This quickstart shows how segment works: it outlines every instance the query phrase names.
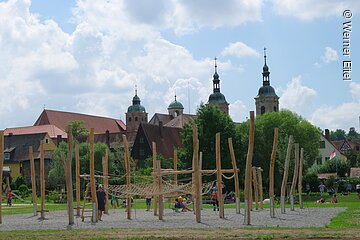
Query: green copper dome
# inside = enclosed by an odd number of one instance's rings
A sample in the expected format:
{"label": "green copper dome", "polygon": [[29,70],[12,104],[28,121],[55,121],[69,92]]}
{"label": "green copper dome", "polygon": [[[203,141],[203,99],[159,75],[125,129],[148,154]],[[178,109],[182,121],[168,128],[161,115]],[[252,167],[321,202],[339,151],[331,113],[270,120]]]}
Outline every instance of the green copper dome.
{"label": "green copper dome", "polygon": [[212,93],[209,97],[208,103],[227,103],[225,97],[222,93],[218,92],[213,92],[215,93]]}
{"label": "green copper dome", "polygon": [[261,87],[258,92],[258,97],[262,96],[269,97],[277,97],[277,96],[273,87],[269,85],[265,85]]}
{"label": "green copper dome", "polygon": [[184,108],[182,104],[176,100],[176,96],[175,99],[173,102],[172,101],[168,107],[168,109],[184,109]]}
{"label": "green copper dome", "polygon": [[141,103],[140,99],[137,95],[135,92],[135,96],[134,96],[132,101],[133,103],[134,104],[128,107],[128,112],[127,110],[128,114],[130,112],[146,112],[145,108],[139,103]]}

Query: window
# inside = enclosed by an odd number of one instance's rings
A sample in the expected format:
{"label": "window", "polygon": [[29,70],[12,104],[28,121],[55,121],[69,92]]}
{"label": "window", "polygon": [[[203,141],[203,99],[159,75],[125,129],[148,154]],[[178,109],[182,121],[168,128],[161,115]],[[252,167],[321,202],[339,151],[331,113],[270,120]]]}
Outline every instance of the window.
{"label": "window", "polygon": [[360,149],[360,147],[358,146],[356,146],[356,151],[359,151]]}
{"label": "window", "polygon": [[322,158],[320,157],[318,158],[317,159],[316,164],[319,165],[323,164],[322,163]]}
{"label": "window", "polygon": [[10,160],[10,153],[9,152],[5,152],[4,155],[4,160]]}
{"label": "window", "polygon": [[329,160],[331,158],[329,157],[325,157],[325,162]]}
{"label": "window", "polygon": [[135,117],[135,121],[138,121],[138,117]]}
{"label": "window", "polygon": [[46,138],[45,140],[45,144],[49,144],[49,139]]}
{"label": "window", "polygon": [[129,121],[130,123],[132,119],[130,118],[132,117],[129,117]]}
{"label": "window", "polygon": [[325,147],[325,141],[320,141],[320,149],[324,149]]}
{"label": "window", "polygon": [[139,143],[144,143],[144,139],[145,138],[141,137],[140,136]]}
{"label": "window", "polygon": [[261,115],[265,113],[265,107],[263,105],[261,108]]}
{"label": "window", "polygon": [[277,112],[277,108],[278,107],[274,106],[274,112]]}
{"label": "window", "polygon": [[144,156],[144,149],[140,149],[139,151],[139,155],[142,156]]}

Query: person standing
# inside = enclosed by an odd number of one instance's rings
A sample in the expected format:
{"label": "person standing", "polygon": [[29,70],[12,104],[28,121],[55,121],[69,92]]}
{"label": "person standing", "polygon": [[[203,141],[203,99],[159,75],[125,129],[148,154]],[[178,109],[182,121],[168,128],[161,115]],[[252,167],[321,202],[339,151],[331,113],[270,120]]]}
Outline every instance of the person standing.
{"label": "person standing", "polygon": [[98,204],[98,220],[101,221],[102,221],[102,214],[104,210],[105,212],[105,204],[106,198],[106,194],[101,184],[99,184],[97,192],[96,192]]}
{"label": "person standing", "polygon": [[210,196],[211,199],[213,204],[213,211],[214,211],[218,210],[219,212],[219,208],[218,193],[217,188],[212,188]]}
{"label": "person standing", "polygon": [[319,185],[319,188],[321,196],[322,196],[325,190],[326,186],[322,183]]}
{"label": "person standing", "polygon": [[145,199],[146,201],[146,211],[150,211],[150,209],[152,197],[151,195],[147,195]]}

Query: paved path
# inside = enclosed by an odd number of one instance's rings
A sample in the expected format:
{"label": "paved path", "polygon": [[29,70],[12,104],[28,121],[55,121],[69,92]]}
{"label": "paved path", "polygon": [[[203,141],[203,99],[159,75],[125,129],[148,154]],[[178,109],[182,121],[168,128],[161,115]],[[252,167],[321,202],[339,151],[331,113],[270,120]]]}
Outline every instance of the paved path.
{"label": "paved path", "polygon": [[[244,225],[244,209],[241,209],[241,214],[236,214],[234,209],[225,209],[225,219],[220,219],[218,213],[210,209],[206,209],[202,210],[202,214],[201,223],[196,223],[194,212],[186,212],[176,213],[169,209],[165,209],[164,220],[160,221],[152,212],[148,212],[143,209],[132,211],[132,220],[126,220],[126,213],[123,209],[115,210],[109,210],[109,215],[104,215],[102,221],[92,225],[88,217],[83,223],[80,218],[75,217],[75,224],[69,228],[78,229],[105,228],[211,228],[218,227],[227,228],[272,227],[297,228],[310,227],[324,227],[334,217],[340,212],[344,211],[346,208],[310,208],[308,209],[295,209],[295,211],[290,211],[290,209],[286,209],[286,214],[281,214],[280,209],[276,209],[276,218],[270,218],[269,209],[259,210],[255,210],[251,212],[251,226]],[[22,229],[26,230],[35,229],[68,229],[68,217],[65,211],[53,211],[45,214],[46,220],[40,220],[31,214],[7,215],[3,216],[3,224],[0,224],[0,231],[5,230],[18,230]]]}

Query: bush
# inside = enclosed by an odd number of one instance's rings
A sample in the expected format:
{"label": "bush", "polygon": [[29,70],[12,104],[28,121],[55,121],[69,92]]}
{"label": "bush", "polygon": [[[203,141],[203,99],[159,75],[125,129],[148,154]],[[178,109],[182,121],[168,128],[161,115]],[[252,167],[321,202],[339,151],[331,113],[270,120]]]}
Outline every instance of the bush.
{"label": "bush", "polygon": [[303,178],[303,191],[306,191],[306,183],[309,183],[310,187],[310,190],[313,192],[317,192],[319,191],[318,187],[320,184],[320,182],[316,173],[314,172],[306,174]]}
{"label": "bush", "polygon": [[23,184],[18,187],[18,192],[22,198],[26,198],[29,194],[29,189],[27,185]]}
{"label": "bush", "polygon": [[21,176],[19,177],[15,180],[14,187],[14,189],[18,189],[19,191],[19,187],[22,185],[26,185],[26,183],[24,177]]}

